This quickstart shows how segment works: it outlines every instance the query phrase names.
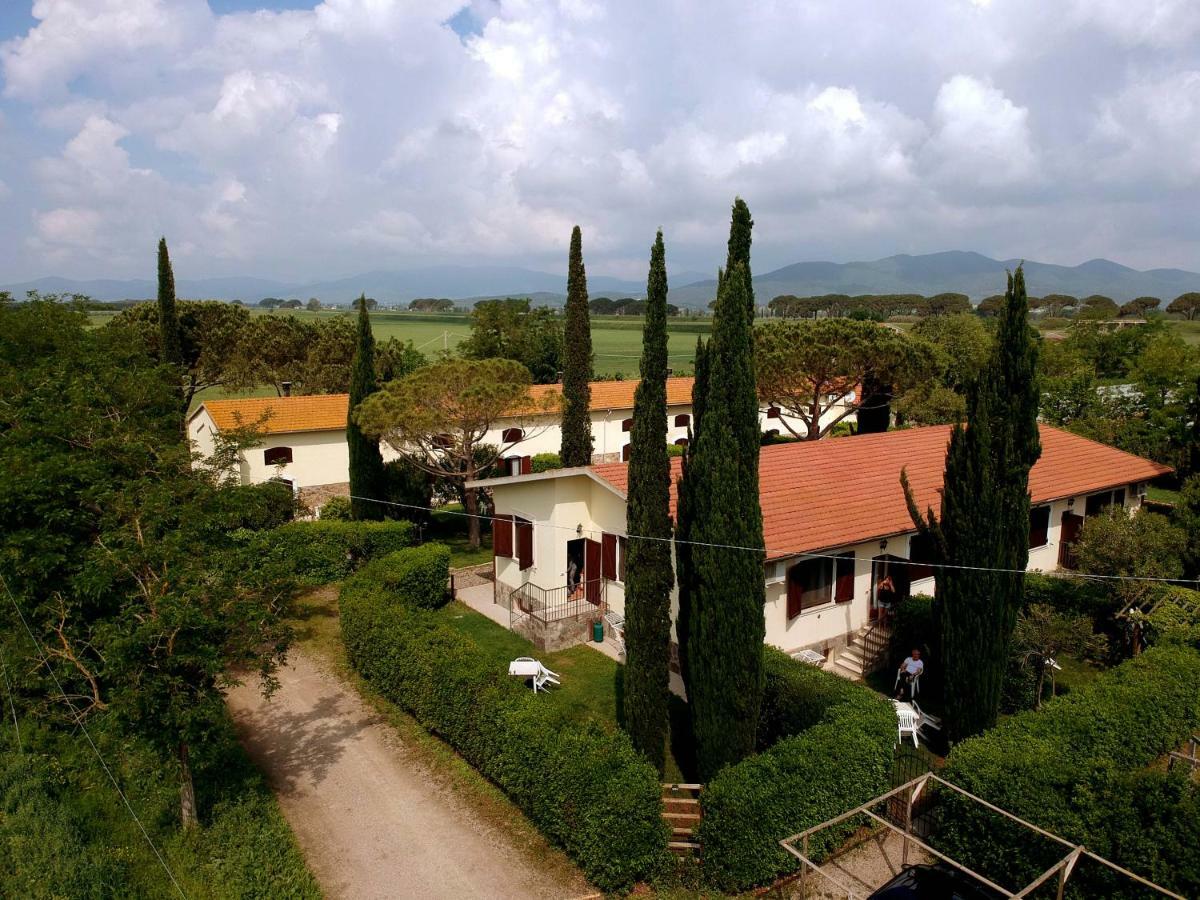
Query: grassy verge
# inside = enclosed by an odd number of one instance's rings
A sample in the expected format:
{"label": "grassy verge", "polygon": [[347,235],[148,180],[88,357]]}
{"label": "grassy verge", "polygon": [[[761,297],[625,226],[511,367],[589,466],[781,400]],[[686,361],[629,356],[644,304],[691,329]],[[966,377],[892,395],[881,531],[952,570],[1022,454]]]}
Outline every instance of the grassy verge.
{"label": "grassy verge", "polygon": [[440,785],[469,803],[483,821],[507,836],[515,849],[539,868],[562,878],[579,877],[578,870],[563,852],[550,844],[499,789],[475,770],[442,741],[428,733],[416,720],[378,693],[349,666],[342,643],[337,608],[337,586],[326,586],[310,593],[300,601],[295,622],[298,647],[325,665],[354,687],[363,698],[393,729],[412,759],[425,768]]}
{"label": "grassy verge", "polygon": [[425,540],[438,542],[448,547],[451,552],[450,567],[455,568],[477,565],[490,562],[492,558],[491,532],[486,523],[481,523],[481,540],[479,548],[472,548],[469,543],[467,526],[469,521],[461,514],[462,506],[458,503],[453,503],[433,512],[430,524],[425,527],[423,535]]}

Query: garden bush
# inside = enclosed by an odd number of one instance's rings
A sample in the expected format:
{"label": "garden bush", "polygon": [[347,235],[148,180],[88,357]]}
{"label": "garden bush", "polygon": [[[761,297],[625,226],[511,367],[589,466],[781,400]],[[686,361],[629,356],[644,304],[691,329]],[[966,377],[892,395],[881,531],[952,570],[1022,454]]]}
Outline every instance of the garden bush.
{"label": "garden bush", "polygon": [[390,560],[366,567],[347,581],[340,596],[342,634],[351,664],[386,697],[412,713],[423,726],[446,741],[473,766],[498,785],[550,840],[565,849],[595,885],[607,891],[619,890],[656,875],[667,862],[667,829],[661,814],[661,788],[656,772],[622,732],[592,722],[577,724],[513,679],[470,638],[446,625],[425,609],[433,600],[402,602],[386,587],[381,573],[392,565]]}
{"label": "garden bush", "polygon": [[427,544],[397,551],[367,563],[349,587],[351,591],[384,591],[404,606],[434,609],[444,606],[450,598],[447,588],[450,552],[446,546],[436,543]]}
{"label": "garden bush", "polygon": [[[764,651],[766,681],[759,727],[760,743],[782,738],[762,753],[721,771],[700,794],[703,815],[699,831],[707,880],[720,889],[739,891],[766,883],[796,868],[798,862],[779,845],[779,840],[848,810],[888,789],[896,734],[895,714],[889,702],[866,687],[796,661],[768,646]],[[844,838],[850,826],[830,830],[811,845],[817,854]]]}
{"label": "garden bush", "polygon": [[412,546],[417,540],[417,526],[407,521],[318,521],[291,522],[279,528],[253,533],[251,540],[267,562],[287,564],[298,579],[305,584],[322,584],[343,579],[350,574],[363,562]]}
{"label": "garden bush", "polygon": [[558,453],[550,452],[535,454],[531,460],[531,470],[534,474],[558,469],[562,467],[561,458]]}
{"label": "garden bush", "polygon": [[353,519],[351,502],[348,496],[336,495],[328,498],[319,510],[319,517],[321,521],[349,521]]}
{"label": "garden bush", "polygon": [[[947,780],[1066,839],[1082,843],[1134,871],[1147,870],[1140,857],[1124,855],[1138,827],[1129,809],[1149,775],[1141,771],[1200,729],[1200,653],[1192,646],[1179,644],[1152,648],[1069,694],[1048,702],[1041,711],[1020,713],[982,735],[959,744],[948,759]],[[954,857],[989,876],[1007,881],[1030,880],[1058,855],[1058,849],[1030,842],[1030,832],[1008,826],[980,808],[952,798],[940,842]],[[1179,873],[1196,872],[1200,845],[1193,845],[1186,859],[1177,860]],[[1182,893],[1194,894],[1200,883],[1193,883]],[[1173,813],[1162,810],[1164,822]]]}

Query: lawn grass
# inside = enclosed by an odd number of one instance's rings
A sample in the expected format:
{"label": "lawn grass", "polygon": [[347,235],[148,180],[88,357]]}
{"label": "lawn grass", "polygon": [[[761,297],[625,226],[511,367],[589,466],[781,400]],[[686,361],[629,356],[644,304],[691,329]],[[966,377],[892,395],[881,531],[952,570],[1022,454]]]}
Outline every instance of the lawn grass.
{"label": "lawn grass", "polygon": [[468,521],[462,514],[462,504],[452,503],[432,512],[430,523],[423,529],[423,540],[440,542],[451,550],[450,568],[456,568],[479,565],[490,562],[492,558],[491,532],[486,522],[481,522],[481,537],[480,546],[474,549],[470,546],[467,527]]}
{"label": "lawn grass", "polygon": [[1181,496],[1179,491],[1150,484],[1147,487],[1147,499],[1153,501],[1161,503],[1168,503],[1174,505],[1178,504]]}

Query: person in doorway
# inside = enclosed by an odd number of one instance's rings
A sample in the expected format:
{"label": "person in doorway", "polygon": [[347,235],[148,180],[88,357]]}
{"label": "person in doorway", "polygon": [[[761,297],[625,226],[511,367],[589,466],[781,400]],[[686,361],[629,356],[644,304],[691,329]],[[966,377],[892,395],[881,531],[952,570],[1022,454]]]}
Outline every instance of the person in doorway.
{"label": "person in doorway", "polygon": [[568,576],[569,598],[574,599],[577,593],[581,593],[581,577],[579,567],[575,561],[571,560],[568,565]]}
{"label": "person in doorway", "polygon": [[903,661],[898,670],[896,700],[911,701],[913,694],[913,684],[923,671],[924,665],[919,648],[913,648],[910,656]]}

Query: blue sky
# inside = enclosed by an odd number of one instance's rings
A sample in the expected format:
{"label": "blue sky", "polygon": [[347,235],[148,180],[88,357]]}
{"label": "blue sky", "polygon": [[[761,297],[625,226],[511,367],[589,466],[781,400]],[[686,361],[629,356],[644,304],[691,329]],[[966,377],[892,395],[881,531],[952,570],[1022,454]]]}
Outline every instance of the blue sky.
{"label": "blue sky", "polygon": [[655,228],[664,227],[671,268],[710,271],[720,262],[730,201],[740,193],[754,211],[756,270],[808,259],[847,260],[954,249],[1072,264],[1102,255],[1138,267],[1200,267],[1200,6],[1188,0],[846,0],[797,4],[747,4],[738,0],[472,0],[44,0],[0,3],[0,283],[51,274],[79,277],[141,277],[158,234],[166,234],[185,277],[244,274],[295,280],[438,263],[488,263],[560,270],[572,224],[581,224],[591,271],[640,278]]}

